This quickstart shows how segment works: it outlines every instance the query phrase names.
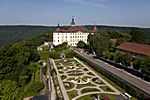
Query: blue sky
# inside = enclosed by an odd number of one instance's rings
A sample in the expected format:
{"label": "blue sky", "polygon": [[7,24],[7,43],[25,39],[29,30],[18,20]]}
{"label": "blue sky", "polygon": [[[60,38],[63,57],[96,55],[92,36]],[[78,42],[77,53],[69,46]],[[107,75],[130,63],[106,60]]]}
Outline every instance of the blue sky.
{"label": "blue sky", "polygon": [[7,25],[11,24],[11,25],[15,24],[20,25],[47,25],[51,26],[53,25],[57,25],[58,21],[59,21],[61,25],[70,25],[71,17],[74,16],[77,24],[91,24],[91,25],[95,23],[102,25],[110,25],[131,26],[150,27],[150,0],[0,0],[0,24],[3,25]]}

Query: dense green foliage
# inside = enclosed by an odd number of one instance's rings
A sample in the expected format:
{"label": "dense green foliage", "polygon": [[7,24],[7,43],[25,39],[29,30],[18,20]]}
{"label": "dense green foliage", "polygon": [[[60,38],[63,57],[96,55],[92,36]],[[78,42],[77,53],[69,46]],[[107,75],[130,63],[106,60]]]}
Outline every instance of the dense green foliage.
{"label": "dense green foliage", "polygon": [[140,67],[142,59],[143,58],[136,58],[133,62],[133,68],[137,70],[139,70],[141,66]]}
{"label": "dense green foliage", "polygon": [[131,62],[132,64],[134,69],[138,70],[142,70],[140,71],[144,74],[142,75],[148,75],[146,76],[150,75],[150,66],[149,68],[150,64],[150,58],[149,57],[143,58],[133,58],[131,55],[127,54],[117,53],[105,51],[105,53],[104,51],[101,57],[103,57],[103,58],[111,60],[117,63],[121,63],[123,65],[127,67],[131,67]]}
{"label": "dense green foliage", "polygon": [[67,44],[67,42],[66,44],[65,42],[53,48],[52,51],[49,51],[49,49],[46,50],[46,49],[42,51],[39,51],[40,56],[41,54],[42,59],[48,59],[49,57],[55,59],[60,59],[61,58],[61,54],[65,54],[65,57],[68,58],[72,58],[74,56],[74,52],[71,50]]}
{"label": "dense green foliage", "polygon": [[[52,34],[50,33],[44,33],[44,34],[28,39],[25,40],[21,42],[16,43],[11,45],[7,45],[0,48],[0,88],[3,88],[1,89],[0,90],[0,98],[2,98],[2,100],[17,100],[22,99],[22,97],[26,96],[26,92],[28,93],[33,92],[37,92],[44,86],[42,85],[44,84],[37,82],[41,80],[36,81],[35,78],[35,74],[39,69],[39,67],[37,61],[41,60],[40,59],[40,57],[36,49],[37,47],[38,46],[44,43],[44,41],[52,41]],[[30,87],[27,90],[27,88],[25,89],[26,86]],[[36,86],[38,87],[33,87]],[[4,97],[5,95],[5,99]]]}
{"label": "dense green foliage", "polygon": [[27,97],[30,96],[38,95],[38,93],[44,86],[44,84],[42,82],[38,81],[36,82],[34,82],[27,85],[23,92],[23,95]]}
{"label": "dense green foliage", "polygon": [[21,26],[0,26],[0,46],[7,44],[16,42],[21,41],[25,39],[30,37],[39,35],[44,32],[52,31],[56,28],[55,27],[39,26],[27,26],[23,25],[25,26],[21,25],[23,26],[19,25]]}
{"label": "dense green foliage", "polygon": [[18,93],[19,94],[20,89],[15,81],[7,80],[3,80],[0,84],[0,100],[15,100],[19,97]]}
{"label": "dense green foliage", "polygon": [[148,76],[149,74],[150,76],[150,56],[149,58],[145,58],[145,59],[141,61],[140,65],[142,73],[143,73]]}
{"label": "dense green foliage", "polygon": [[89,46],[91,50],[95,52],[96,54],[100,56],[101,54],[102,56],[103,51],[109,51],[111,46],[111,42],[109,41],[110,39],[107,33],[98,32],[100,33],[90,34],[89,33],[88,39],[89,45],[91,46]]}
{"label": "dense green foliage", "polygon": [[138,29],[133,29],[130,33],[132,37],[131,39],[133,42],[142,43],[146,43],[147,42],[146,39],[146,34],[142,31]]}
{"label": "dense green foliage", "polygon": [[79,41],[77,44],[77,48],[85,48],[86,47],[86,43],[82,41]]}

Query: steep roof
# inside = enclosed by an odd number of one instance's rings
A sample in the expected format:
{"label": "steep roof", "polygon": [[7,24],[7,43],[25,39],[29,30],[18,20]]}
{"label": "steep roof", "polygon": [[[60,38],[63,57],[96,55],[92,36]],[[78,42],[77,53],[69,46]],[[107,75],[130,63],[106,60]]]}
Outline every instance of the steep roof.
{"label": "steep roof", "polygon": [[56,32],[69,33],[74,33],[72,32],[76,33],[74,32],[80,32],[78,31],[86,33],[87,32],[94,33],[98,30],[95,30],[97,29],[89,30],[87,28],[83,26],[73,26],[69,27],[69,28],[65,30],[60,28],[58,28],[54,31]]}
{"label": "steep roof", "polygon": [[62,29],[58,27],[59,28],[56,28],[55,32],[59,32],[66,33],[66,30]]}
{"label": "steep roof", "polygon": [[125,42],[116,47],[118,49],[120,49],[126,51],[135,53],[145,55],[146,56],[150,56],[150,45],[141,44],[135,43]]}
{"label": "steep roof", "polygon": [[68,32],[80,32],[78,31],[84,32],[88,32],[88,29],[83,26],[72,26],[68,28],[67,31]]}

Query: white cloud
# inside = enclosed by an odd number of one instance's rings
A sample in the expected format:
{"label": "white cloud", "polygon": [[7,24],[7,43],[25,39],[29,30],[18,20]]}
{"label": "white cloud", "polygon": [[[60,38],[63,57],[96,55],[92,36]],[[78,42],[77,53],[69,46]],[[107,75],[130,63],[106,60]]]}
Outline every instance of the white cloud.
{"label": "white cloud", "polygon": [[106,6],[105,2],[106,4],[106,1],[109,1],[107,0],[63,0],[66,2],[78,4],[86,6],[94,7],[98,7],[105,8]]}

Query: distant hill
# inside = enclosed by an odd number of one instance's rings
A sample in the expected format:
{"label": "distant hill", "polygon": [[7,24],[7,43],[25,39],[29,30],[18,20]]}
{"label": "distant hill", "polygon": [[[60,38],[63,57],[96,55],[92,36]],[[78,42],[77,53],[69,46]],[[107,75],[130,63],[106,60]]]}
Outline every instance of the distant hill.
{"label": "distant hill", "polygon": [[32,26],[20,25],[18,26],[0,26],[0,46],[11,43],[17,42],[30,37],[38,35],[44,32],[53,31],[54,29],[54,27],[40,26]]}
{"label": "distant hill", "polygon": [[[107,26],[101,25],[97,25],[98,30],[99,29],[103,29],[107,31],[116,31],[117,30],[121,32],[129,33],[132,29],[137,28],[143,30],[146,34],[150,34],[150,28],[145,28],[131,27],[126,27],[112,26]],[[93,28],[93,25],[86,25],[87,28]]]}
{"label": "distant hill", "polygon": [[[11,25],[7,26],[0,26],[0,46],[11,43],[17,42],[30,37],[34,36],[39,35],[44,32],[53,31],[54,31],[56,27],[50,26],[36,26],[24,25],[20,25],[12,26],[14,25]],[[123,32],[129,33],[134,27],[122,27],[110,26],[106,26],[98,25],[97,28],[99,29],[103,29],[107,31],[115,31],[117,30]],[[150,28],[139,28],[142,29],[147,35],[148,33],[148,37],[150,40]],[[85,26],[89,29],[91,29],[95,26],[91,25],[87,25]],[[69,26],[63,26],[63,28],[67,28]]]}
{"label": "distant hill", "polygon": [[[150,28],[146,28],[132,27],[125,27],[113,26],[109,26],[97,25],[97,29],[99,30],[103,29],[102,30],[110,31],[108,32],[115,31],[119,31],[125,33],[130,33],[131,30],[135,28],[139,29],[145,32],[148,40],[150,40]],[[86,27],[90,29],[93,28],[93,25],[86,25]]]}

